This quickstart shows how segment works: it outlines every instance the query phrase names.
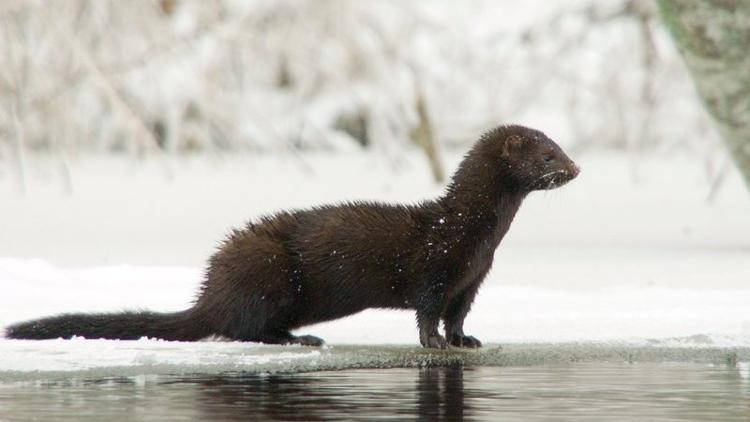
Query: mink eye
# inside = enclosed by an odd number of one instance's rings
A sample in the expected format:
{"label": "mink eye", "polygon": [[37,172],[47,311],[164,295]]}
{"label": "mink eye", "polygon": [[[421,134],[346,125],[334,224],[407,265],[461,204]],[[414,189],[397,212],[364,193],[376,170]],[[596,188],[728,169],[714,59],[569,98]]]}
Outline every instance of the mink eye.
{"label": "mink eye", "polygon": [[543,160],[548,163],[554,161],[554,156],[551,154],[547,154],[543,156]]}

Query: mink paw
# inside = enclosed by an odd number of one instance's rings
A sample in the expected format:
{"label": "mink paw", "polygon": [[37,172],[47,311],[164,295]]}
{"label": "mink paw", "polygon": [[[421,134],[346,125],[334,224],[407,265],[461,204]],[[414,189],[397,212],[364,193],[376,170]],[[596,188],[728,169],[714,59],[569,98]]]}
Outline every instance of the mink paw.
{"label": "mink paw", "polygon": [[300,336],[296,336],[288,343],[292,344],[296,344],[304,346],[321,346],[325,344],[324,340],[318,337],[310,335],[304,335]]}
{"label": "mink paw", "polygon": [[442,335],[436,334],[435,335],[431,335],[427,337],[421,341],[423,347],[427,348],[446,349],[447,347],[447,343],[445,339]]}
{"label": "mink paw", "polygon": [[450,345],[457,347],[468,348],[478,348],[482,347],[482,343],[476,338],[472,336],[458,335],[455,334],[450,336]]}

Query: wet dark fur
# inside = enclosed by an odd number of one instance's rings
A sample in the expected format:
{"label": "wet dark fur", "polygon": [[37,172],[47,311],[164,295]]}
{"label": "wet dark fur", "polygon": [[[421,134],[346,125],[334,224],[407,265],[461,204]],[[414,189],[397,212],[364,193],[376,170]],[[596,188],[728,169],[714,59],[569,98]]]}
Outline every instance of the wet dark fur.
{"label": "wet dark fur", "polygon": [[[173,340],[194,341],[214,334],[237,340],[282,344],[291,343],[319,345],[323,340],[312,336],[293,336],[289,331],[299,327],[343,317],[370,308],[415,309],[422,346],[443,348],[448,344],[461,347],[478,347],[482,344],[476,338],[463,334],[463,323],[481,283],[492,265],[494,252],[508,229],[525,196],[531,191],[559,187],[575,177],[579,170],[557,145],[540,132],[519,126],[501,126],[484,134],[463,160],[444,196],[416,205],[390,205],[366,202],[357,202],[275,214],[261,219],[233,232],[210,260],[205,281],[194,306],[183,312],[168,314],[137,312],[105,314],[69,314],[21,323],[7,328],[6,337],[21,339],[40,339],[77,336],[92,338],[135,339],[145,336]],[[438,324],[442,319],[447,337],[439,335]]]}

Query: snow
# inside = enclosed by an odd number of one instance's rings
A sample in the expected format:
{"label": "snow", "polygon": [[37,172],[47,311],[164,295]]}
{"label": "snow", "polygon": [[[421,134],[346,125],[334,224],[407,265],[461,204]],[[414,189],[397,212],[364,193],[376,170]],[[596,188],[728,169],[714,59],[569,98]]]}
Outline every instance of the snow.
{"label": "snow", "polygon": [[87,340],[80,337],[68,340],[61,339],[35,342],[21,341],[11,341],[3,351],[3,363],[0,371],[30,372],[37,371],[45,372],[58,371],[82,371],[97,368],[106,368],[128,366],[152,366],[165,365],[182,366],[217,365],[241,367],[251,365],[266,365],[271,363],[287,365],[293,360],[314,358],[321,355],[321,351],[315,348],[291,347],[284,351],[258,344],[250,345],[237,342],[192,343],[180,342],[171,342],[148,339],[132,341]]}
{"label": "snow", "polygon": [[[736,173],[731,172],[713,201],[706,201],[709,189],[699,157],[672,154],[637,157],[635,170],[632,155],[589,153],[576,158],[583,169],[579,179],[556,191],[532,194],[521,209],[466,322],[466,331],[488,344],[557,343],[627,344],[640,347],[750,347],[750,198]],[[419,153],[408,153],[395,162],[382,155],[354,152],[335,155],[313,153],[297,156],[247,156],[170,159],[171,179],[165,175],[163,161],[124,162],[110,157],[80,156],[72,172],[74,194],[66,195],[39,156],[25,196],[16,195],[7,179],[0,179],[0,212],[6,222],[0,230],[0,325],[61,312],[142,309],[173,311],[188,307],[202,279],[203,263],[229,228],[253,217],[279,209],[355,199],[414,202],[442,191],[430,181],[427,164]],[[325,339],[330,346],[324,349],[286,348],[221,341],[178,343],[144,339],[136,342],[76,339],[35,342],[0,339],[0,375],[50,371],[84,371],[100,368],[145,371],[161,370],[199,371],[206,368],[288,367],[299,359],[311,365],[346,345],[409,345],[405,350],[415,351],[418,339],[412,312],[369,310],[351,317],[299,330]],[[462,153],[454,150],[447,159],[454,168]]]}

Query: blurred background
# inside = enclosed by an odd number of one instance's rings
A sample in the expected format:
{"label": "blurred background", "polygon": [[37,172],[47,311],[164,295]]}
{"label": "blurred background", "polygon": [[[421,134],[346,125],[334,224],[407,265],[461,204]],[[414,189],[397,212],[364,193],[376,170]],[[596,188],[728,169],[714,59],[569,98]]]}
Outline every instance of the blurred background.
{"label": "blurred background", "polygon": [[297,155],[309,151],[377,150],[395,159],[407,149],[422,148],[433,165],[434,178],[442,182],[446,172],[439,153],[446,149],[466,149],[480,133],[500,123],[521,122],[548,132],[569,150],[610,149],[638,153],[646,151],[693,151],[706,159],[699,171],[712,180],[726,170],[714,127],[701,106],[689,74],[661,18],[656,2],[646,0],[566,1],[383,1],[375,2],[332,0],[292,1],[222,1],[174,0],[122,2],[116,1],[5,1],[0,8],[0,99],[0,155],[4,179],[12,179],[18,192],[28,189],[29,153],[49,153],[67,190],[76,189],[69,174],[79,154],[100,153],[123,157],[194,155],[210,156],[223,153]]}
{"label": "blurred background", "polygon": [[[503,316],[512,338],[599,338],[629,334],[663,336],[701,332],[750,333],[744,314],[750,270],[750,202],[743,174],[750,175],[750,55],[750,2],[645,0],[505,1],[185,0],[5,0],[0,3],[0,280],[7,288],[7,321],[48,311],[136,306],[180,309],[200,282],[203,264],[229,229],[276,210],[357,199],[412,203],[439,195],[462,155],[483,132],[499,124],[516,123],[540,129],[557,142],[584,168],[579,179],[559,190],[530,195],[499,251],[488,289],[511,285],[570,290],[617,286],[634,294],[603,294],[595,299],[637,298],[643,309],[629,300],[576,316],[584,297],[569,298],[570,309],[556,295],[520,294],[509,308],[528,311]],[[688,297],[662,292],[644,296],[639,288],[739,288],[704,307],[704,293]],[[478,314],[486,310],[484,330],[493,334],[497,299],[509,294],[479,296]],[[145,296],[122,288],[138,282],[164,293]],[[541,298],[549,313],[530,307],[532,298]],[[80,296],[70,290],[75,283],[94,289]],[[339,340],[368,341],[345,330]],[[655,314],[669,316],[662,325],[653,324]],[[412,342],[411,331],[393,340]],[[392,334],[384,315],[383,332]],[[79,269],[104,267],[103,273]]]}

